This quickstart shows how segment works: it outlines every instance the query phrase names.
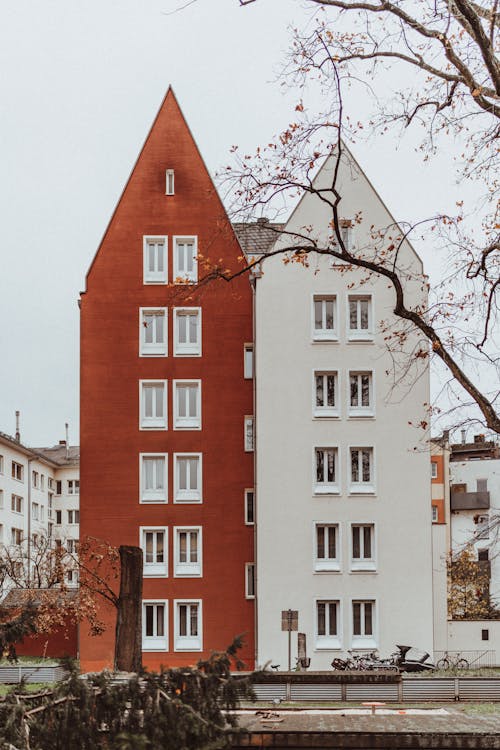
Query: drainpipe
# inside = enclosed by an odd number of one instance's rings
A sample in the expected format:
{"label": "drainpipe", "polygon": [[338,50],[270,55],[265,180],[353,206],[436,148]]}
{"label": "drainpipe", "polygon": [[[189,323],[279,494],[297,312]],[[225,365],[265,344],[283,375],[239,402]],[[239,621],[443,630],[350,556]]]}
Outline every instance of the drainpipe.
{"label": "drainpipe", "polygon": [[258,647],[258,576],[257,541],[258,528],[257,515],[258,505],[257,494],[257,399],[256,376],[256,294],[257,278],[255,276],[251,282],[252,296],[252,317],[253,339],[253,404],[254,426],[253,434],[254,442],[254,527],[254,625],[254,662],[255,668],[257,667]]}
{"label": "drainpipe", "polygon": [[28,521],[27,526],[28,531],[27,540],[27,585],[28,589],[31,588],[31,548],[32,544],[31,535],[31,518],[32,514],[31,499],[31,485],[32,481],[31,472],[31,467],[33,459],[29,458],[28,461],[28,482],[27,487],[28,491],[27,504]]}

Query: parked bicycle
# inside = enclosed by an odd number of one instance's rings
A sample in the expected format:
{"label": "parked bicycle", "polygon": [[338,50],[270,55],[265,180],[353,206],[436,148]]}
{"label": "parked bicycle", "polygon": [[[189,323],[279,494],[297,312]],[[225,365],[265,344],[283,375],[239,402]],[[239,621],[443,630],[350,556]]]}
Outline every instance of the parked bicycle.
{"label": "parked bicycle", "polygon": [[469,670],[469,662],[465,658],[461,657],[460,652],[455,652],[455,654],[446,651],[443,657],[437,661],[436,668],[439,670]]}

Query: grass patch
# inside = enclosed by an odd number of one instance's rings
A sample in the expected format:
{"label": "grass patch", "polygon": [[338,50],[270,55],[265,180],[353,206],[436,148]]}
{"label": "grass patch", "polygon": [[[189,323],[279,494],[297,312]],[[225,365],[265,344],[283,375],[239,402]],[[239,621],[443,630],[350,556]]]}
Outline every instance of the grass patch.
{"label": "grass patch", "polygon": [[31,656],[19,656],[16,661],[12,662],[7,659],[0,659],[0,667],[30,666],[32,665],[41,666],[56,666],[60,663],[60,659]]}
{"label": "grass patch", "polygon": [[0,684],[0,697],[3,697],[10,693],[15,692],[34,693],[48,691],[53,687],[54,683],[26,683],[24,686],[24,690],[20,690],[19,684],[10,684],[8,685]]}

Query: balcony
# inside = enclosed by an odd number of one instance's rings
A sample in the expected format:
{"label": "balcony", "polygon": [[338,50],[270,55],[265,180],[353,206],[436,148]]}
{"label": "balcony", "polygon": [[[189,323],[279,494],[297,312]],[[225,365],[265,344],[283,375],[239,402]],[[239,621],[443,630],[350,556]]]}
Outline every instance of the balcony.
{"label": "balcony", "polygon": [[451,492],[451,511],[470,510],[486,510],[490,508],[490,494],[488,490],[483,492]]}

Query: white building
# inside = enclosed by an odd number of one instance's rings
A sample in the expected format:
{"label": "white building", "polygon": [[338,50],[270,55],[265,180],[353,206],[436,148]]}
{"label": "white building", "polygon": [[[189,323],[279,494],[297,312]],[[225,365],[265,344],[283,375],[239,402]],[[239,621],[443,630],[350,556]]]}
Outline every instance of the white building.
{"label": "white building", "polygon": [[[255,287],[257,610],[258,634],[257,659],[287,666],[287,633],[281,630],[283,610],[298,610],[298,631],[306,634],[311,669],[328,669],[333,658],[350,648],[390,654],[397,642],[433,651],[429,451],[415,425],[425,418],[424,407],[429,401],[427,360],[413,366],[411,379],[398,383],[391,374],[395,357],[387,352],[380,321],[393,322],[394,295],[387,282],[359,271],[339,272],[328,256],[311,255],[309,269],[277,257],[266,259]],[[362,210],[362,221],[345,232],[346,240],[370,251],[370,227],[395,227],[394,220],[353,158],[346,155],[340,169],[341,215],[346,226]],[[327,206],[316,198],[305,194],[286,225],[286,232],[306,232],[326,242],[331,215]],[[398,261],[406,276],[406,292],[413,305],[422,299],[422,264],[410,245],[403,243]],[[262,252],[273,241],[273,232],[259,222],[251,230],[240,228],[241,245],[248,251]],[[332,178],[332,163],[330,159],[317,176],[315,186],[327,187]],[[410,352],[415,347],[417,336],[410,334],[403,348]],[[297,653],[294,633],[293,654]]]}

